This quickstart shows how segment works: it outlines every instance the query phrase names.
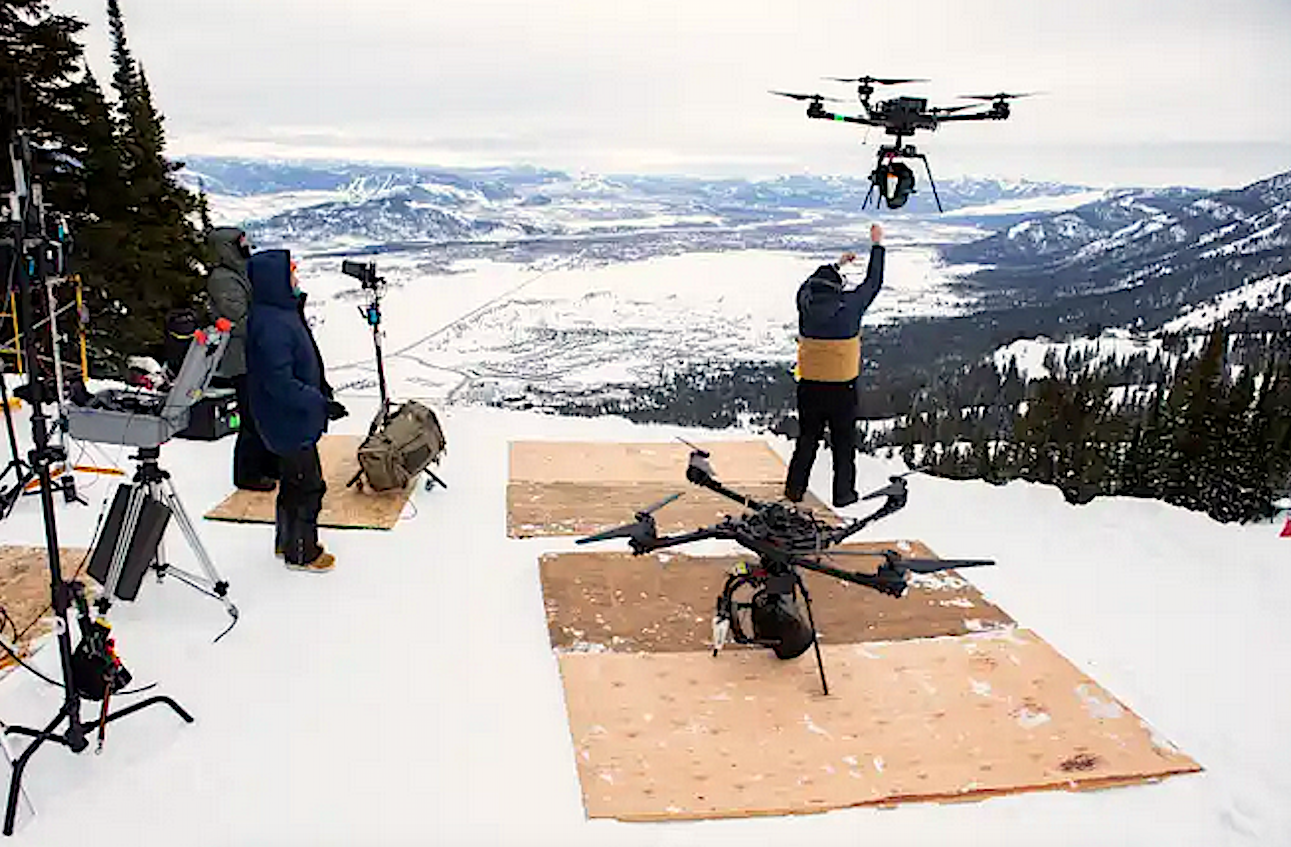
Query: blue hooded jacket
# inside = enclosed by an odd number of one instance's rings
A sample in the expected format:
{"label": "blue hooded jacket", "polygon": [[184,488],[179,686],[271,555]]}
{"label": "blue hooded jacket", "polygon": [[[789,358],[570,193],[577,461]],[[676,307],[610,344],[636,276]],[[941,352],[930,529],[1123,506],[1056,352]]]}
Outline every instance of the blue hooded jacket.
{"label": "blue hooded jacket", "polygon": [[281,455],[305,449],[316,444],[326,430],[328,402],[323,390],[323,371],[312,337],[300,311],[298,297],[292,288],[290,252],[283,250],[269,250],[254,254],[248,261],[247,274],[252,286],[252,305],[248,319],[246,351],[251,413],[266,445],[273,452]]}

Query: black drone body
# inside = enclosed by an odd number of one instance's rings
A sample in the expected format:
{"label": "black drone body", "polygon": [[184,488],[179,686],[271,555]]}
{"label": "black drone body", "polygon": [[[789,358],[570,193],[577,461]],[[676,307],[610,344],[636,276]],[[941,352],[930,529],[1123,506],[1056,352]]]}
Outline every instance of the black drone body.
{"label": "black drone body", "polygon": [[[810,570],[899,598],[906,593],[908,573],[932,573],[951,569],[995,564],[988,560],[910,559],[891,549],[874,554],[832,549],[874,522],[903,508],[907,501],[907,485],[904,476],[891,477],[888,485],[862,498],[885,500],[873,513],[840,526],[829,525],[802,507],[778,502],[763,503],[729,488],[716,479],[705,451],[693,447],[686,474],[688,482],[717,493],[747,508],[744,514],[690,532],[660,537],[653,513],[682,495],[676,494],[635,514],[636,521],[577,540],[578,545],[625,537],[634,556],[660,549],[711,539],[732,540],[758,556],[755,563],[741,563],[731,572],[717,601],[713,622],[713,649],[715,657],[726,641],[768,647],[781,659],[797,658],[814,645],[824,693],[828,691],[809,595],[800,570]],[[883,560],[874,573],[854,572],[829,563],[831,556],[860,555]],[[748,600],[737,599],[737,593],[747,589],[752,592]],[[801,593],[806,619],[800,611],[797,596]]]}
{"label": "black drone body", "polygon": [[[989,95],[963,95],[963,99],[979,100],[983,103],[930,108],[926,98],[902,96],[872,103],[875,85],[892,85],[927,81],[918,79],[885,79],[866,76],[857,78],[828,78],[837,82],[855,82],[864,115],[846,115],[827,111],[823,102],[845,102],[837,98],[814,94],[804,94],[776,91],[770,93],[808,102],[806,117],[883,128],[886,134],[894,137],[894,142],[880,146],[876,159],[876,165],[870,176],[871,188],[861,208],[867,208],[871,193],[877,188],[882,202],[895,209],[905,205],[910,194],[915,193],[915,174],[899,159],[918,159],[923,160],[938,208],[942,209],[927,157],[905,141],[919,130],[936,131],[942,123],[1009,119],[1011,112],[1008,101],[1033,94],[1013,94],[1005,92]],[[978,108],[985,111],[964,111]]]}

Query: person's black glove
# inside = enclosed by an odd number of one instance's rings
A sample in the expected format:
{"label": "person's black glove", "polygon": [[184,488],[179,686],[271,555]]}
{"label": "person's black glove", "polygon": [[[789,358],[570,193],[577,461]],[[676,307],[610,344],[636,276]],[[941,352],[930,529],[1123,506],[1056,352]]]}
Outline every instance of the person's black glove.
{"label": "person's black glove", "polygon": [[346,417],[349,411],[340,403],[334,400],[327,400],[327,416],[329,421],[334,421]]}

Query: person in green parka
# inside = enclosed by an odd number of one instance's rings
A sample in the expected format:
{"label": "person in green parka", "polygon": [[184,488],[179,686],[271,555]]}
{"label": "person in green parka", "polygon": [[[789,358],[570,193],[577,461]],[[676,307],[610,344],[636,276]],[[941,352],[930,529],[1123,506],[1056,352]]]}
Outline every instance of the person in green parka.
{"label": "person in green parka", "polygon": [[222,383],[233,386],[239,411],[239,426],[234,448],[233,481],[237,488],[256,491],[274,490],[279,475],[277,458],[265,445],[250,410],[245,351],[248,315],[252,300],[251,284],[247,275],[247,262],[251,254],[251,248],[244,230],[234,227],[218,227],[209,232],[207,241],[216,261],[207,278],[207,292],[211,306],[211,319],[227,318],[233,326],[228,344],[216,375]]}

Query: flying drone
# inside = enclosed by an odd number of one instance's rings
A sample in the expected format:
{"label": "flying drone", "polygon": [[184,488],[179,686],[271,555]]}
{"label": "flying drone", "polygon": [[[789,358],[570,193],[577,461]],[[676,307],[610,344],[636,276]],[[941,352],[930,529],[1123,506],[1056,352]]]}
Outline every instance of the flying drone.
{"label": "flying drone", "polygon": [[[877,188],[881,202],[885,201],[890,209],[901,208],[915,190],[914,172],[898,159],[918,159],[923,160],[939,211],[943,211],[927,158],[903,140],[921,130],[935,131],[942,123],[961,121],[1006,120],[1010,117],[1010,100],[1031,96],[1039,92],[966,95],[960,97],[983,102],[943,107],[929,107],[927,98],[903,96],[871,103],[875,85],[895,85],[928,81],[923,79],[887,79],[865,76],[856,78],[826,78],[838,82],[857,83],[859,100],[865,115],[846,115],[833,113],[825,109],[823,102],[847,102],[839,98],[821,95],[773,91],[769,93],[808,102],[807,118],[830,120],[884,128],[887,135],[895,136],[895,143],[879,146],[875,168],[870,175],[871,188],[861,208],[866,208],[872,193]],[[979,112],[964,112],[975,108],[987,109]]]}
{"label": "flying drone", "polygon": [[[740,517],[725,516],[719,523],[677,535],[659,536],[654,513],[683,495],[676,493],[636,513],[635,521],[576,540],[576,545],[626,538],[633,555],[711,539],[731,540],[757,555],[757,563],[741,563],[731,571],[717,600],[713,623],[713,656],[728,642],[770,648],[779,659],[795,659],[813,645],[824,694],[829,693],[808,591],[800,570],[810,570],[899,598],[906,594],[908,573],[928,574],[951,569],[993,565],[991,560],[909,559],[893,549],[875,553],[833,549],[848,538],[906,505],[908,493],[905,476],[891,476],[886,486],[864,496],[864,500],[884,498],[883,504],[870,514],[840,526],[830,526],[803,507],[779,502],[761,502],[723,485],[714,474],[707,451],[692,447],[685,479],[746,507]],[[851,571],[830,563],[832,556],[859,555],[882,560],[874,573]]]}

